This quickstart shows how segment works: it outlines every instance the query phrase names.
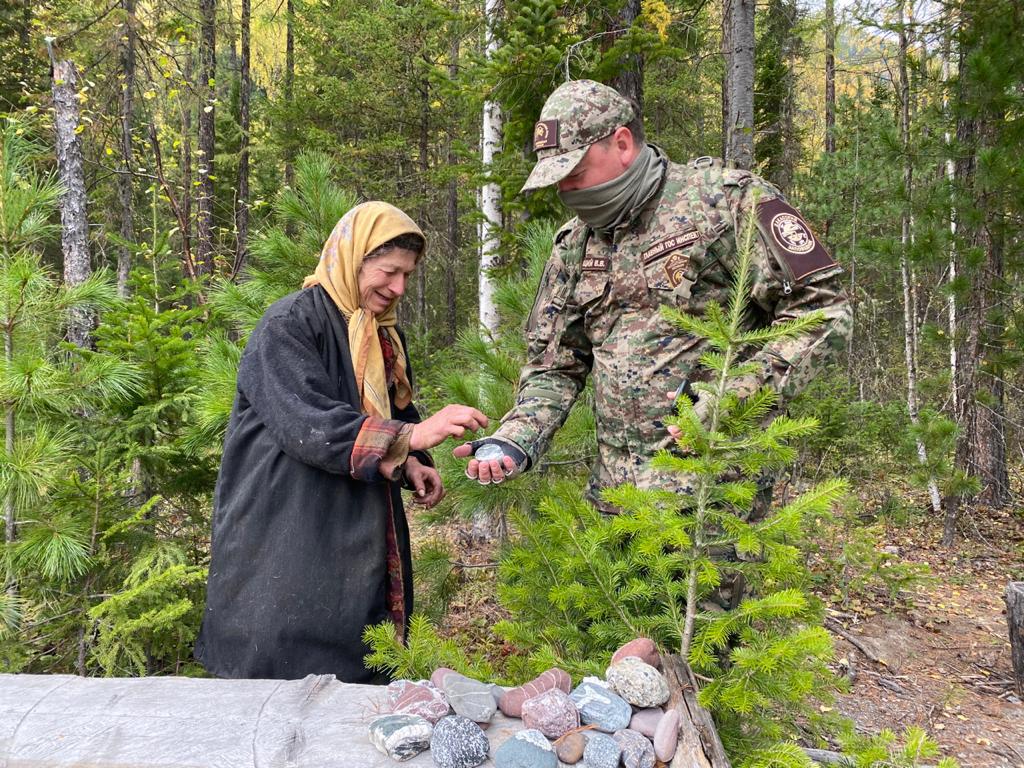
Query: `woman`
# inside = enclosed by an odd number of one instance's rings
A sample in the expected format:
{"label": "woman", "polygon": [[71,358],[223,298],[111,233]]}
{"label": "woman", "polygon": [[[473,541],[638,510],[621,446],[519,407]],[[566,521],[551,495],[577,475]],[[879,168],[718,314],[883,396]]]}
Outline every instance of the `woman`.
{"label": "woman", "polygon": [[331,672],[344,682],[381,682],[363,666],[363,628],[391,619],[403,637],[412,608],[411,562],[408,529],[399,491],[402,480],[422,505],[433,506],[444,496],[441,480],[426,450],[451,437],[486,426],[487,418],[474,408],[451,404],[423,422],[411,401],[412,379],[403,339],[396,327],[396,304],[425,247],[421,230],[405,213],[387,203],[371,202],[354,207],[339,221],[323,249],[318,267],[300,290],[271,305],[252,334],[239,367],[237,389],[216,490],[207,602],[195,655],[211,673],[222,677],[291,679]]}

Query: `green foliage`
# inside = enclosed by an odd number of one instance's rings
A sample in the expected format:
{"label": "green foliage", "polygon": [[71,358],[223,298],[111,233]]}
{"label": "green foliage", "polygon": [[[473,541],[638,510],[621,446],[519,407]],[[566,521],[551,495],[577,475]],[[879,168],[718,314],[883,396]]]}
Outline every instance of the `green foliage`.
{"label": "green foliage", "polygon": [[387,674],[394,679],[427,679],[437,667],[446,667],[479,680],[493,680],[493,671],[485,660],[472,657],[463,650],[455,640],[439,636],[427,618],[420,615],[414,615],[410,621],[407,643],[403,643],[396,633],[394,624],[387,621],[364,630],[363,640],[373,651],[364,658],[367,667]]}
{"label": "green foliage", "polygon": [[839,735],[843,753],[850,758],[850,765],[856,768],[922,768],[933,765],[937,768],[958,768],[959,764],[954,758],[946,757],[935,760],[940,753],[937,743],[929,737],[926,731],[918,727],[908,727],[899,738],[891,729],[883,729],[879,734],[872,736],[864,736],[857,733],[850,722],[845,731]]}

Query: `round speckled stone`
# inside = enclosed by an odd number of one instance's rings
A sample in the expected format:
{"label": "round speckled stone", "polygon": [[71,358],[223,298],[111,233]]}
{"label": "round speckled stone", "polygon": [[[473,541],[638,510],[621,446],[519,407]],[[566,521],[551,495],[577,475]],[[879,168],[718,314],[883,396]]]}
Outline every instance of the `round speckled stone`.
{"label": "round speckled stone", "polygon": [[475,768],[487,759],[489,748],[488,739],[478,724],[468,718],[458,715],[450,715],[439,720],[435,726],[430,741],[431,756],[438,768]]}
{"label": "round speckled stone", "polygon": [[669,688],[664,675],[652,666],[635,657],[627,657],[607,668],[606,677],[610,688],[632,705],[645,708],[658,706],[665,703],[669,697]]}
{"label": "round speckled stone", "polygon": [[583,758],[587,768],[618,768],[621,752],[621,748],[616,739],[604,733],[592,732],[587,736],[587,743],[583,754]]}
{"label": "round speckled stone", "polygon": [[556,739],[580,725],[579,713],[572,699],[564,692],[556,688],[544,692],[525,701],[522,707],[522,719],[525,727],[539,731],[546,737]]}
{"label": "round speckled stone", "polygon": [[515,733],[510,737],[496,750],[493,759],[496,768],[557,768],[558,760],[554,750],[543,734],[539,731],[534,729],[526,729]]}
{"label": "round speckled stone", "polygon": [[622,749],[621,761],[625,768],[654,768],[655,762],[654,746],[646,737],[635,731],[624,729],[615,733],[614,738]]}

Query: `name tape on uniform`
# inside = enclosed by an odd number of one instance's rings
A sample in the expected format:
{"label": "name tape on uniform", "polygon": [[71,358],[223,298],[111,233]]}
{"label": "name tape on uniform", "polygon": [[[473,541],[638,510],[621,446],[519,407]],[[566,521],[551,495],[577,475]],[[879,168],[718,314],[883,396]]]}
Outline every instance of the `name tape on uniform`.
{"label": "name tape on uniform", "polygon": [[676,232],[657,242],[642,254],[642,260],[645,265],[666,253],[688,246],[700,240],[701,236],[695,226]]}

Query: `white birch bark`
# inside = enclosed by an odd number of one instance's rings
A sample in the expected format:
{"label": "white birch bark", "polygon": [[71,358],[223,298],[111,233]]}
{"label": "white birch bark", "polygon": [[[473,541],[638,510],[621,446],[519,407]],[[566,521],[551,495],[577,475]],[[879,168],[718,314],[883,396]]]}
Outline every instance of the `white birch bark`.
{"label": "white birch bark", "polygon": [[[913,186],[912,166],[910,156],[910,91],[907,65],[908,47],[908,35],[905,21],[903,0],[899,5],[900,50],[899,72],[900,76],[901,138],[904,163],[903,171],[904,203],[901,219],[901,273],[903,292],[905,339],[904,349],[907,372],[907,405],[910,421],[915,428],[919,423],[919,411],[917,397],[917,321],[912,273],[907,258],[912,236],[912,224],[910,204]],[[941,501],[935,479],[929,478],[928,491],[934,513],[941,513]],[[919,460],[922,465],[927,464],[927,449],[919,437],[915,442]]]}
{"label": "white birch bark", "polygon": [[[958,365],[956,339],[957,329],[957,307],[956,296],[950,290],[947,302],[947,311],[949,346],[949,355],[952,413],[958,413],[957,365]],[[949,213],[949,225],[951,238],[948,259],[948,281],[951,285],[956,280],[957,274],[955,239],[957,232],[956,210],[951,203]],[[951,74],[949,39],[947,35],[943,51],[942,76],[944,82],[943,105],[943,113],[948,116],[949,108],[948,86]],[[945,162],[945,174],[951,188],[955,181],[955,163],[950,152]],[[952,137],[948,127],[944,134],[944,142],[948,149],[952,142]]]}
{"label": "white birch bark", "polygon": [[[480,254],[480,263],[478,291],[480,326],[494,337],[498,334],[498,315],[494,300],[495,286],[491,271],[500,263],[500,233],[502,226],[500,186],[492,179],[481,187],[480,201],[483,218],[479,226]],[[481,139],[481,158],[484,169],[490,180],[493,172],[495,154],[500,150],[502,138],[502,117],[500,103],[488,100],[483,107]],[[497,42],[493,30],[499,14],[500,0],[485,0],[485,15],[487,26],[486,54],[489,58],[497,49]]]}

